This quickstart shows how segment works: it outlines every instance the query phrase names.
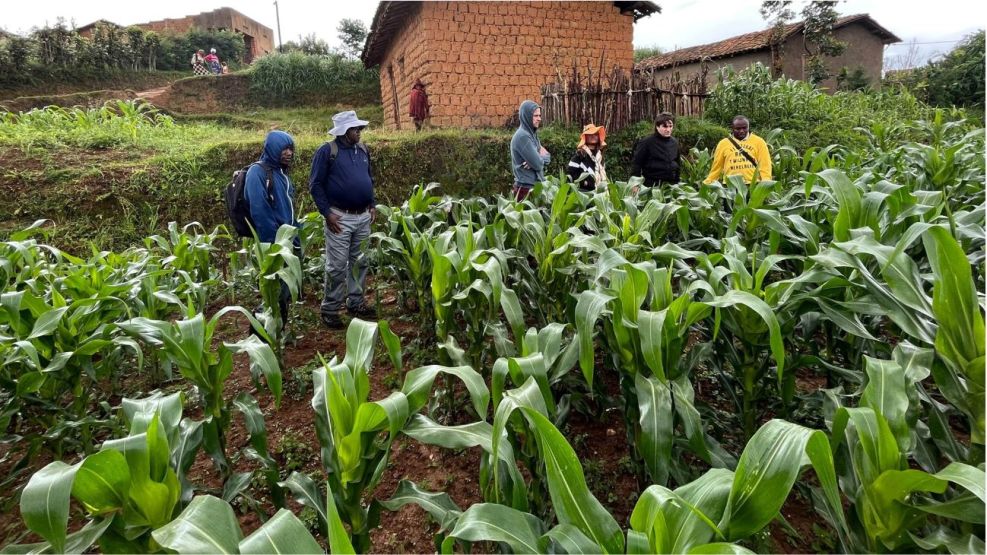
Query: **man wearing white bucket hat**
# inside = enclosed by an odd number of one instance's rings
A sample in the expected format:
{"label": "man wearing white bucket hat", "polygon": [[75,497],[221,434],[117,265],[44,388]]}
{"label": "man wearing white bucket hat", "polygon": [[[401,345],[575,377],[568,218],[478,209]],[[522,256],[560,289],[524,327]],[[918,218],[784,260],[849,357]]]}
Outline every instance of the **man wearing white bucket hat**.
{"label": "man wearing white bucket hat", "polygon": [[309,189],[319,211],[325,219],[324,227],[326,251],[324,296],[320,311],[322,322],[331,329],[340,329],[344,326],[339,314],[344,303],[350,315],[367,319],[376,317],[376,311],[367,306],[363,293],[367,269],[367,259],[360,247],[370,234],[370,227],[376,216],[373,178],[368,148],[360,141],[362,131],[369,122],[358,119],[355,111],[343,111],[332,116],[334,127],[328,131],[335,138],[319,147],[313,158]]}

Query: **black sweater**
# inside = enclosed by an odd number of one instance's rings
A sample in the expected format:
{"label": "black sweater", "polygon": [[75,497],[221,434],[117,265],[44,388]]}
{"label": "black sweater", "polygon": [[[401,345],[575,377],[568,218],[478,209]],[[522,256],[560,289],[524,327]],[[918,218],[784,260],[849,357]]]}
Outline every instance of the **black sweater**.
{"label": "black sweater", "polygon": [[673,137],[666,138],[655,133],[639,142],[634,154],[631,173],[634,177],[643,175],[645,179],[645,185],[651,187],[661,182],[672,183],[679,183],[679,152],[677,140]]}

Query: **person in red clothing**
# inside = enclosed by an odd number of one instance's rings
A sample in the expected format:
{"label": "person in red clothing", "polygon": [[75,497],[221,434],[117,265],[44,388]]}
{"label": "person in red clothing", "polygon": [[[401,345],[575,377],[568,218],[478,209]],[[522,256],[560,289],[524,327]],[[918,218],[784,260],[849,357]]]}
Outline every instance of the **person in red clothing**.
{"label": "person in red clothing", "polygon": [[215,74],[220,74],[221,70],[220,61],[216,53],[216,49],[211,47],[209,55],[205,56],[204,61],[209,69],[210,73]]}
{"label": "person in red clothing", "polygon": [[410,94],[410,115],[415,123],[416,131],[420,131],[425,121],[429,116],[430,105],[428,101],[428,97],[425,90],[425,86],[420,79],[416,79],[415,83]]}

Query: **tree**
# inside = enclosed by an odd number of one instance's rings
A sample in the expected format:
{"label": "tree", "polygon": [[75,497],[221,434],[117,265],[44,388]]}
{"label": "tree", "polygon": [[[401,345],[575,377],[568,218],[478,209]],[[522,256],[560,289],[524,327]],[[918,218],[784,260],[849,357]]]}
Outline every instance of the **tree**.
{"label": "tree", "polygon": [[656,45],[653,45],[634,49],[633,57],[635,63],[639,62],[645,59],[653,57],[664,53],[664,50],[660,47]]}
{"label": "tree", "polygon": [[837,90],[844,91],[864,91],[870,89],[870,84],[862,67],[858,66],[851,70],[847,66],[843,66],[836,78]]}
{"label": "tree", "polygon": [[772,23],[772,32],[769,39],[769,43],[771,50],[771,66],[773,77],[778,78],[782,76],[783,70],[783,55],[785,34],[788,24],[795,16],[794,12],[791,8],[792,1],[788,0],[765,0],[762,4],[760,11],[762,18]]}
{"label": "tree", "polygon": [[[832,76],[823,58],[839,56],[846,49],[847,44],[836,39],[833,34],[835,24],[839,15],[835,9],[837,1],[833,0],[807,2],[800,13],[803,19],[803,35],[806,54],[807,80],[815,85]],[[773,23],[773,31],[769,42],[772,48],[772,70],[775,77],[781,76],[782,49],[786,31],[789,23],[795,16],[791,0],[766,0],[761,5],[760,12],[763,18]]]}
{"label": "tree", "polygon": [[289,52],[296,51],[311,55],[328,55],[332,53],[332,48],[323,40],[318,38],[312,33],[304,37],[300,35],[298,41],[289,41],[283,44],[283,52]]}
{"label": "tree", "polygon": [[804,19],[803,33],[805,38],[805,48],[807,55],[808,81],[814,84],[818,84],[832,75],[824,62],[823,57],[834,57],[843,53],[847,47],[847,43],[837,40],[833,35],[834,26],[838,18],[838,14],[835,9],[836,1],[816,1],[807,3],[800,13]]}
{"label": "tree", "polygon": [[985,94],[985,32],[982,30],[968,36],[942,59],[936,62],[930,62],[926,68],[928,101],[932,104],[942,106],[956,105],[984,108]]}
{"label": "tree", "polygon": [[351,58],[359,58],[368,34],[368,30],[363,22],[357,19],[343,18],[337,27],[338,36],[343,45],[341,52],[344,56]]}

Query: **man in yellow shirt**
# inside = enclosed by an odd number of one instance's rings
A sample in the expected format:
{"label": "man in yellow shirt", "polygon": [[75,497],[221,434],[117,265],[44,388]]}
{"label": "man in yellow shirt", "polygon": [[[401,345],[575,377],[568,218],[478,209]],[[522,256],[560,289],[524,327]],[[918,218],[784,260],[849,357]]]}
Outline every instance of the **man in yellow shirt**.
{"label": "man in yellow shirt", "polygon": [[745,116],[739,115],[732,120],[732,136],[721,140],[715,149],[712,168],[703,184],[708,184],[718,180],[722,182],[727,176],[736,175],[742,175],[746,183],[751,183],[756,172],[760,181],[772,179],[771,157],[766,143],[763,139],[749,131],[749,121]]}

